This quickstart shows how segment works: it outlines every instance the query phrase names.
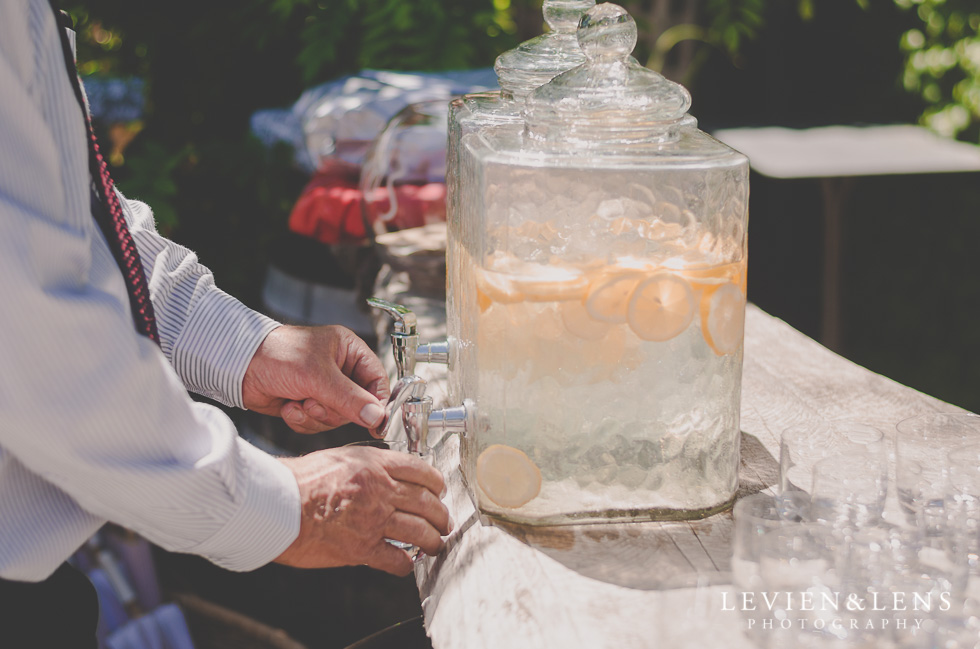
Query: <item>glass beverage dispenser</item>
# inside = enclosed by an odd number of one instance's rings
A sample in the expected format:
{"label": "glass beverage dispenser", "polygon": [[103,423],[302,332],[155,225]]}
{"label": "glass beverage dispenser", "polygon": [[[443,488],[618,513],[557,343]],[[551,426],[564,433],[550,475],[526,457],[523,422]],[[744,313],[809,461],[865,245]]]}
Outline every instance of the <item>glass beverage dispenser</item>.
{"label": "glass beverage dispenser", "polygon": [[475,428],[461,439],[464,477],[483,512],[527,524],[699,518],[728,507],[735,495],[739,457],[739,410],[746,281],[748,159],[700,131],[686,113],[691,101],[686,89],[631,61],[637,28],[625,9],[609,3],[595,6],[582,17],[576,36],[587,61],[529,94],[523,120],[462,134],[458,154],[461,174],[453,182],[458,214],[449,221],[449,247],[457,265],[448,314],[455,358],[450,378],[455,401],[464,395],[475,407]]}

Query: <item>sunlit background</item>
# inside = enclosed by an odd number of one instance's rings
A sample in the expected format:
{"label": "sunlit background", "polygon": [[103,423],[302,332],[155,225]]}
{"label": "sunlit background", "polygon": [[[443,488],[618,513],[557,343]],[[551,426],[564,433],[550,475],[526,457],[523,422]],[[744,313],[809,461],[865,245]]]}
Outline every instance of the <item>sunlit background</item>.
{"label": "sunlit background", "polygon": [[[289,234],[285,222],[307,179],[285,147],[268,150],[249,134],[249,117],[259,109],[290,106],[306,88],[365,68],[430,71],[490,67],[496,55],[543,31],[539,0],[242,0],[234,4],[179,0],[144,7],[120,0],[92,0],[67,6],[77,25],[79,66],[94,103],[114,108],[98,111],[100,139],[110,143],[113,172],[123,192],[153,206],[161,231],[194,249],[215,272],[220,286],[261,310],[260,288],[270,262],[315,282],[329,272],[318,243]],[[922,123],[942,135],[976,143],[980,140],[980,7],[974,0],[645,0],[624,3],[640,26],[636,59],[689,87],[694,99],[692,111],[705,131],[742,126]],[[843,354],[860,364],[959,406],[980,411],[980,269],[975,261],[980,232],[980,175],[974,174],[858,178],[846,209],[844,233]],[[822,233],[820,188],[813,180],[771,180],[752,174],[749,299],[813,337],[819,334]],[[362,608],[347,581],[275,570],[251,577],[227,576],[197,585],[241,610],[285,628],[312,646],[342,646],[388,613],[376,611],[360,628],[337,631]],[[414,584],[391,583],[355,570],[352,579],[411,598]],[[298,602],[282,594],[301,582],[312,591],[332,591],[327,600]]]}

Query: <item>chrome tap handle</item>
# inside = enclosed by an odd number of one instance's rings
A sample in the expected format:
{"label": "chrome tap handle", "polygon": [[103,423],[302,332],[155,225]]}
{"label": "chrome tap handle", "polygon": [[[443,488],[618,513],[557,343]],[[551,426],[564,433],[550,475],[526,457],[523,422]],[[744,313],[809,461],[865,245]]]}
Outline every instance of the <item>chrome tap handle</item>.
{"label": "chrome tap handle", "polygon": [[396,333],[406,335],[417,335],[417,320],[415,314],[403,305],[398,304],[377,298],[372,297],[367,299],[368,306],[382,310],[389,314],[395,321],[394,327]]}
{"label": "chrome tap handle", "polygon": [[422,344],[419,341],[417,319],[414,313],[402,305],[372,297],[367,299],[369,306],[382,310],[394,319],[394,332],[390,335],[398,378],[414,375],[416,361],[450,365],[449,342],[445,341]]}
{"label": "chrome tap handle", "polygon": [[419,345],[419,337],[417,333],[417,320],[415,314],[402,305],[371,297],[366,300],[371,307],[384,311],[394,319],[394,332],[390,335],[398,379],[414,374],[416,358],[416,352]]}
{"label": "chrome tap handle", "polygon": [[408,403],[423,398],[426,387],[425,381],[420,377],[412,375],[400,378],[393,387],[388,401],[385,407],[385,417],[377,428],[382,439],[387,436],[393,416],[399,407],[403,407]]}

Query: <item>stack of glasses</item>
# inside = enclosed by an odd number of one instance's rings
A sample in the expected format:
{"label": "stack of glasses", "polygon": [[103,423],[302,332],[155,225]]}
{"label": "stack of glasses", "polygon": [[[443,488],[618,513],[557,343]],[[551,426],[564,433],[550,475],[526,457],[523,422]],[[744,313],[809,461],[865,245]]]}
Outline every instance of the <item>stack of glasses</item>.
{"label": "stack of glasses", "polygon": [[[980,416],[967,414],[927,414],[900,422],[893,446],[880,430],[868,426],[848,424],[795,427],[783,432],[780,450],[780,482],[777,496],[761,493],[741,499],[735,507],[735,538],[732,571],[737,593],[732,606],[741,612],[748,637],[758,647],[867,647],[980,649]],[[900,508],[886,508],[890,474],[896,486]]]}

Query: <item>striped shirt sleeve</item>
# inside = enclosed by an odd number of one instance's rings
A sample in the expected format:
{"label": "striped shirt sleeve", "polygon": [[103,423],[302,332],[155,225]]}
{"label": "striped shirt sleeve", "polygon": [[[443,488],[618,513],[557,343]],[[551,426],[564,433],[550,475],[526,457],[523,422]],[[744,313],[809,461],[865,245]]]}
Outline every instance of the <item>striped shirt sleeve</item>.
{"label": "striped shirt sleeve", "polygon": [[157,233],[150,208],[142,202],[126,199],[120,195],[126,217],[139,251],[146,272],[163,351],[189,390],[228,405],[242,407],[242,380],[252,357],[262,341],[279,323],[248,308],[216,287],[212,273],[199,262],[195,253]]}

